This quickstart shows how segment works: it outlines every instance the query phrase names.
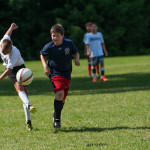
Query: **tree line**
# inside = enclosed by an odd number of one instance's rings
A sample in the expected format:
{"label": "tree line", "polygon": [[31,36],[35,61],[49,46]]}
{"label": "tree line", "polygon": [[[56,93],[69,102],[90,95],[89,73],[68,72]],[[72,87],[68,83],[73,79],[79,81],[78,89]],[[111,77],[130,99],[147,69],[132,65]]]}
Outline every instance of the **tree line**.
{"label": "tree line", "polygon": [[32,60],[39,59],[39,53],[43,46],[51,40],[49,31],[52,25],[59,23],[63,25],[65,29],[65,36],[70,39],[73,40],[79,50],[81,57],[84,57],[83,37],[86,31],[85,28],[85,23],[90,21],[91,22],[96,22],[98,26],[98,31],[102,32],[109,55],[110,56],[116,56],[137,55],[150,54],[150,16],[149,18],[150,10],[150,0],[84,0],[20,0],[0,0],[1,7],[0,12],[0,34],[1,38],[6,31],[9,27],[12,22],[15,22],[19,27],[12,36],[12,39],[15,46],[18,47],[22,54],[25,59]]}

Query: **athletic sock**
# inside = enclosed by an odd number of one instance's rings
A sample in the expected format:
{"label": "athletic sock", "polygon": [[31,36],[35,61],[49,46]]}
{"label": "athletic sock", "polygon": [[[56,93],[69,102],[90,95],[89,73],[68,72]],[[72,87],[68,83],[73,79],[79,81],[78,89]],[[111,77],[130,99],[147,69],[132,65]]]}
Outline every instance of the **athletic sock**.
{"label": "athletic sock", "polygon": [[93,78],[96,78],[96,68],[94,66],[92,69],[93,74]]}
{"label": "athletic sock", "polygon": [[54,102],[55,118],[56,119],[60,119],[61,117],[61,112],[63,108],[64,103],[61,101],[59,101],[55,99]]}
{"label": "athletic sock", "polygon": [[88,72],[90,76],[91,74],[91,64],[88,64]]}
{"label": "athletic sock", "polygon": [[20,98],[27,107],[27,109],[30,104],[30,102],[25,92],[26,91],[20,91],[18,94]]}
{"label": "athletic sock", "polygon": [[96,65],[97,71],[98,75],[99,73],[99,64]]}
{"label": "athletic sock", "polygon": [[104,76],[104,71],[105,71],[104,67],[101,67],[101,76]]}
{"label": "athletic sock", "polygon": [[23,106],[25,114],[26,122],[28,122],[28,120],[32,120],[30,118],[30,113],[26,105],[24,103]]}

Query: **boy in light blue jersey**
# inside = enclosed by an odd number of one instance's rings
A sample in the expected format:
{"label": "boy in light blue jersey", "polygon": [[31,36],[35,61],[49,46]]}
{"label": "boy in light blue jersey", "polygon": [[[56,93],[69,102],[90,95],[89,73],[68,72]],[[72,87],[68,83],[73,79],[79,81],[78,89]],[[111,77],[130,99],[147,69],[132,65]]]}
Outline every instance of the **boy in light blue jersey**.
{"label": "boy in light blue jersey", "polygon": [[[85,27],[87,31],[84,35],[83,41],[84,45],[84,55],[87,57],[88,61],[88,75],[91,76],[91,61],[90,60],[88,51],[87,51],[85,42],[88,36],[91,32],[91,27],[92,23],[91,22],[87,22],[85,25]],[[99,73],[99,64],[96,65],[97,71],[98,75]]]}
{"label": "boy in light blue jersey", "polygon": [[105,46],[103,37],[102,33],[98,32],[97,31],[97,26],[94,22],[91,26],[91,33],[89,33],[86,39],[85,44],[86,44],[86,48],[90,53],[89,58],[90,56],[92,66],[93,66],[92,70],[93,74],[93,82],[96,82],[97,81],[96,72],[96,64],[99,63],[101,64],[101,70],[100,68],[101,74],[100,80],[103,81],[107,81],[106,77],[104,75],[104,70],[105,72],[104,65],[104,53],[106,57],[107,55],[108,57],[108,53]]}

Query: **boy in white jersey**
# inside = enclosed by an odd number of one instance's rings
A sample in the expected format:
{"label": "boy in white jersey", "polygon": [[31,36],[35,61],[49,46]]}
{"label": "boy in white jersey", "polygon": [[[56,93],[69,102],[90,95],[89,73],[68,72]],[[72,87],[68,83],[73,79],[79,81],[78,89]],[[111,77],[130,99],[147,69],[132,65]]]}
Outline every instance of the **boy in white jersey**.
{"label": "boy in white jersey", "polygon": [[99,32],[97,32],[97,26],[94,22],[91,26],[91,33],[89,33],[87,37],[85,42],[87,50],[91,52],[90,56],[91,60],[91,63],[93,67],[92,69],[93,75],[93,82],[96,82],[97,81],[96,72],[96,64],[99,63],[101,64],[101,75],[100,80],[103,81],[107,81],[106,77],[104,75],[104,53],[106,57],[107,55],[108,57],[108,55],[104,42],[103,35]]}
{"label": "boy in white jersey", "polygon": [[[91,27],[92,23],[91,22],[87,22],[85,25],[85,27],[87,31],[88,32],[84,34],[83,42],[84,44],[84,55],[87,57],[88,61],[88,73],[90,77],[91,75],[91,61],[90,60],[88,51],[87,51],[85,42],[87,37],[90,32],[91,34]],[[99,73],[99,64],[97,64],[96,66],[97,70],[98,75]]]}
{"label": "boy in white jersey", "polygon": [[12,82],[13,83],[16,90],[20,98],[23,102],[23,104],[26,120],[25,125],[26,123],[26,128],[28,131],[32,130],[32,128],[30,116],[30,112],[34,113],[36,111],[35,107],[32,106],[28,98],[27,89],[27,87],[22,85],[17,82],[16,77],[17,72],[22,68],[25,68],[24,61],[22,57],[21,56],[20,52],[16,47],[12,45],[12,42],[10,38],[13,30],[15,30],[19,27],[14,23],[12,23],[10,27],[0,42],[0,55],[4,63],[3,64],[6,68],[4,72],[0,75],[0,81],[6,77],[7,75]]}

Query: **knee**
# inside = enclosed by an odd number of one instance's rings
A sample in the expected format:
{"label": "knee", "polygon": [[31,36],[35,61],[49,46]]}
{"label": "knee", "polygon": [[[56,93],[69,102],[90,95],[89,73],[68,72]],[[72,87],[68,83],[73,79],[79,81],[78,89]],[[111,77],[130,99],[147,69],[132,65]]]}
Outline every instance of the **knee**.
{"label": "knee", "polygon": [[58,91],[56,94],[58,100],[59,100],[63,99],[64,95],[64,91],[62,90],[63,91]]}
{"label": "knee", "polygon": [[101,62],[101,67],[104,67],[104,62]]}
{"label": "knee", "polygon": [[22,91],[24,91],[24,87],[17,82],[14,84],[14,86],[17,92]]}

